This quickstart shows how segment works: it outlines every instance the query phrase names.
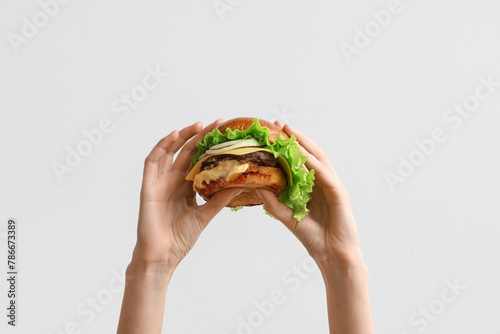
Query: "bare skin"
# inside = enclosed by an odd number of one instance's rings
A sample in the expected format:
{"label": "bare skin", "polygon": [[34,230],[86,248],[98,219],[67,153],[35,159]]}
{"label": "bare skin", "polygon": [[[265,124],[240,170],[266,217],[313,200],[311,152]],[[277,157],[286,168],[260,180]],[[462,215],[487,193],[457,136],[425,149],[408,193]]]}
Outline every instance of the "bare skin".
{"label": "bare skin", "polygon": [[318,265],[322,273],[326,285],[330,333],[341,334],[366,334],[373,333],[373,329],[369,299],[368,286],[368,271],[363,261],[359,241],[357,228],[346,188],[341,182],[327,156],[314,142],[298,131],[277,121],[275,124],[281,127],[289,135],[295,135],[300,145],[302,153],[308,157],[305,167],[310,170],[314,168],[316,177],[311,200],[308,206],[310,213],[299,223],[292,217],[292,210],[282,203],[269,191],[262,189],[257,191],[262,199],[267,210],[284,224],[301,242]]}
{"label": "bare skin", "polygon": [[[202,232],[214,216],[235,196],[244,189],[234,188],[220,191],[204,205],[198,206],[191,183],[184,180],[192,156],[197,152],[196,143],[223,121],[218,120],[203,129],[199,122],[178,131],[174,131],[157,144],[146,159],[141,192],[137,240],[132,259],[126,274],[126,285],[118,329],[118,334],[143,333],[161,333],[167,288],[174,270],[191,249]],[[299,224],[293,220],[291,210],[277,200],[273,194],[266,190],[259,191],[267,210],[286,225],[304,245],[321,270],[326,283],[330,329],[330,333],[341,334],[373,334],[368,292],[368,273],[362,259],[356,227],[345,188],[341,183],[323,152],[306,137],[287,125],[282,130],[295,135],[302,147],[303,153],[309,157],[305,167],[316,170],[316,180],[310,205],[311,213]],[[180,150],[175,162],[172,156]]]}
{"label": "bare skin", "polygon": [[[160,141],[153,149],[145,162],[143,180],[140,199],[140,209],[136,244],[131,262],[127,269],[125,290],[118,330],[118,334],[141,333],[161,333],[167,286],[176,267],[192,248],[198,238],[209,222],[232,198],[243,190],[235,188],[218,192],[212,199],[203,205],[198,206],[191,183],[183,180],[190,165],[191,157],[197,152],[196,142],[223,121],[218,120],[203,129],[200,121],[180,131],[174,131]],[[178,157],[173,162],[173,156],[180,149]]]}

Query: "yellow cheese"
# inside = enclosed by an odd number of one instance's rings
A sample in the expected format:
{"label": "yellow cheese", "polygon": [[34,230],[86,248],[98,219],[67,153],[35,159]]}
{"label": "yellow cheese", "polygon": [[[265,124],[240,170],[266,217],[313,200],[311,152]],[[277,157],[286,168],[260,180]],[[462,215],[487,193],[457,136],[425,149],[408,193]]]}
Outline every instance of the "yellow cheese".
{"label": "yellow cheese", "polygon": [[[245,147],[241,148],[238,148],[220,153],[212,155],[206,156],[198,161],[193,167],[184,179],[190,181],[194,180],[195,176],[200,173],[202,163],[209,158],[213,156],[224,154],[239,155],[243,155],[256,152],[261,151],[267,152],[273,154],[271,150],[258,147]],[[280,166],[284,171],[287,178],[289,184],[292,185],[293,181],[289,164],[283,156],[278,156],[278,162]]]}
{"label": "yellow cheese", "polygon": [[268,149],[264,149],[259,147],[247,147],[243,148],[239,148],[232,150],[223,152],[223,153],[207,156],[197,162],[197,163],[191,170],[185,178],[185,179],[189,181],[193,180],[195,175],[199,173],[200,173],[202,163],[210,157],[222,154],[243,155],[259,151],[263,151],[267,152],[272,153],[272,151]]}
{"label": "yellow cheese", "polygon": [[228,181],[232,181],[238,177],[238,176],[246,171],[249,166],[249,163],[240,163],[235,160],[230,160],[221,162],[214,168],[202,171],[194,176],[194,185],[199,189],[203,188],[210,182],[218,179],[222,177]]}

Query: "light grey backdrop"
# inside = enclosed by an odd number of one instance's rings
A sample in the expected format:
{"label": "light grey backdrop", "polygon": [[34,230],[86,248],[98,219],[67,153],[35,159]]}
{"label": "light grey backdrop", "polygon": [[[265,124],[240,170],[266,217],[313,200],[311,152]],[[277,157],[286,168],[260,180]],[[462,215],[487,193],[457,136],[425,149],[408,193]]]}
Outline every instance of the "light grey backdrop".
{"label": "light grey backdrop", "polygon": [[[376,332],[385,334],[442,333],[500,333],[499,242],[500,131],[500,2],[491,0],[445,1],[247,1],[243,0],[155,1],[1,0],[0,5],[0,220],[1,267],[5,274],[7,217],[15,217],[19,223],[19,314],[17,329],[6,325],[6,280],[0,282],[1,333],[109,333],[116,330],[122,295],[122,276],[134,246],[143,161],[152,147],[163,135],[199,120],[207,124],[219,117],[253,116],[290,123],[311,137],[326,151],[351,195],[366,262],[370,271],[370,293]],[[245,333],[327,333],[327,318],[324,286],[318,268],[311,268],[302,245],[278,222],[265,215],[262,208],[247,208],[236,213],[224,210],[210,225],[175,273],[168,291],[164,332],[222,334]],[[276,290],[283,294],[282,303],[262,312],[258,305]],[[77,159],[71,149],[86,155]]]}

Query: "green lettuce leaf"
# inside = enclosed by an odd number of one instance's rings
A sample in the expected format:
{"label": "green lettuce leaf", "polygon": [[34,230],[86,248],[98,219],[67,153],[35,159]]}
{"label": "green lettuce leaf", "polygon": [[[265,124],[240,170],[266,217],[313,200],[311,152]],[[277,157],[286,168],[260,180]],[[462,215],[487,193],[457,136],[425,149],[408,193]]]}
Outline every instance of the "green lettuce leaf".
{"label": "green lettuce leaf", "polygon": [[258,121],[258,119],[254,119],[253,124],[248,128],[242,131],[237,129],[235,130],[227,129],[227,134],[222,134],[220,130],[216,128],[211,132],[207,133],[202,141],[197,142],[198,153],[192,158],[193,166],[198,162],[200,156],[206,152],[210,147],[229,141],[233,140],[254,138],[258,140],[260,145],[265,145],[267,146],[271,144],[268,139],[270,134],[268,129],[262,127]]}
{"label": "green lettuce leaf", "polygon": [[278,135],[278,138],[271,144],[268,139],[270,134],[268,127],[262,127],[256,117],[251,126],[243,131],[227,129],[227,134],[222,134],[218,128],[206,134],[203,140],[197,142],[198,153],[192,158],[193,166],[198,162],[200,156],[206,152],[212,146],[232,140],[256,138],[261,146],[271,150],[276,158],[283,156],[287,161],[290,166],[293,180],[293,185],[288,184],[287,187],[279,199],[283,203],[293,210],[293,217],[300,222],[308,214],[309,210],[307,204],[311,198],[312,188],[314,184],[314,170],[307,171],[301,167],[306,161],[307,157],[300,152],[295,136],[291,135],[289,139],[285,139]]}

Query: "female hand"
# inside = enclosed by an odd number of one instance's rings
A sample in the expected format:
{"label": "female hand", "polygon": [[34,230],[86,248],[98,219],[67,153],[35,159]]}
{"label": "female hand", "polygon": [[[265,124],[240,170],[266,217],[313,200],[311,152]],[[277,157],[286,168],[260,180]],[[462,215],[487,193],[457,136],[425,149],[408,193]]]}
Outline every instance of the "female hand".
{"label": "female hand", "polygon": [[[218,192],[206,204],[199,206],[196,202],[196,194],[192,187],[192,183],[184,179],[189,168],[192,156],[197,152],[196,142],[203,139],[206,133],[212,130],[223,121],[219,119],[203,129],[200,121],[179,131],[175,130],[159,142],[153,149],[145,161],[143,180],[141,192],[137,242],[133,258],[145,264],[161,264],[175,267],[186,255],[191,249],[201,233],[211,220],[231,199],[242,191],[239,187]],[[174,162],[174,154],[182,148]]]}
{"label": "female hand", "polygon": [[[118,334],[153,333],[161,333],[167,288],[175,268],[191,249],[201,233],[210,221],[232,198],[243,190],[236,188],[220,191],[202,206],[197,205],[192,183],[184,179],[190,164],[191,158],[197,151],[196,142],[204,137],[207,133],[223,121],[218,120],[202,130],[202,124],[198,122],[180,131],[175,130],[159,142],[153,149],[145,162],[142,187],[141,191],[137,241],[132,260],[126,271],[126,283],[118,330]],[[174,155],[180,148],[181,150],[174,162]]]}
{"label": "female hand", "polygon": [[368,282],[368,272],[362,258],[357,229],[346,189],[337,176],[332,165],[322,150],[310,139],[288,125],[282,126],[281,122],[274,122],[279,126],[289,135],[295,135],[299,143],[302,153],[308,157],[305,165],[306,169],[315,169],[315,183],[313,187],[312,198],[308,206],[311,212],[299,223],[292,217],[292,210],[278,200],[274,194],[266,190],[258,190],[258,194],[263,199],[266,210],[284,223],[296,236],[303,244],[320,269],[325,282],[327,297],[329,325],[331,334],[373,334],[373,326],[369,299]]}
{"label": "female hand", "polygon": [[[167,287],[174,268],[190,250],[207,224],[231,199],[243,190],[236,188],[219,191],[215,196],[202,206],[197,205],[192,185],[184,180],[191,158],[196,153],[196,141],[201,139],[223,120],[218,120],[201,131],[201,123],[196,123],[180,131],[174,131],[158,143],[146,160],[141,195],[137,243],[132,261],[127,270],[127,279],[118,330],[118,334],[149,333],[161,333]],[[322,151],[311,141],[287,125],[283,130],[289,134],[294,134],[303,147],[302,152],[309,157],[305,167],[316,170],[316,179],[310,206],[310,214],[299,224],[292,217],[292,211],[278,200],[271,191],[258,190],[268,211],[283,222],[302,242],[321,268],[326,283],[330,328],[330,333],[355,334],[373,334],[366,275],[352,266],[336,266],[352,259],[361,258],[356,228],[345,189],[338,179],[330,163]],[[174,163],[173,155],[193,136],[194,136],[182,149]]]}
{"label": "female hand", "polygon": [[297,139],[302,153],[308,157],[305,167],[315,170],[315,178],[311,201],[308,205],[310,212],[301,222],[297,222],[292,216],[292,210],[278,200],[272,192],[262,189],[256,191],[263,200],[266,210],[286,225],[303,244],[311,256],[319,265],[329,263],[344,264],[361,260],[361,253],[357,229],[346,189],[339,179],[326,155],[314,142],[298,131],[288,125],[284,126],[276,120],[275,124],[282,128],[289,135],[294,135]]}

